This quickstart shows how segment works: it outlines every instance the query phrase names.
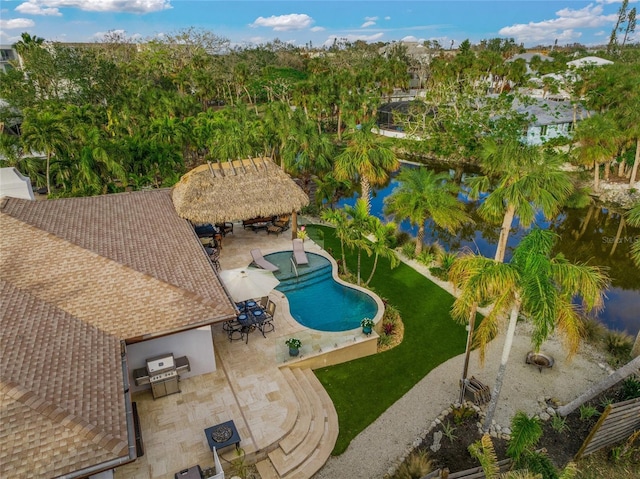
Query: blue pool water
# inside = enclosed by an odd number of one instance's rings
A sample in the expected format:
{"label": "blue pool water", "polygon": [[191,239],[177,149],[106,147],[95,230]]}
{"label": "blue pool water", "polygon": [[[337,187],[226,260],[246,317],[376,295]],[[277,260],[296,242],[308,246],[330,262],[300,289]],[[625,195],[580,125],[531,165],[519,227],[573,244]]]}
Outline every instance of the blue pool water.
{"label": "blue pool water", "polygon": [[291,315],[301,324],[309,328],[324,331],[342,331],[358,328],[362,319],[366,317],[374,318],[377,312],[377,304],[369,295],[353,288],[348,287],[338,283],[332,278],[332,264],[328,259],[318,254],[308,253],[309,266],[297,266],[297,275],[291,263],[291,250],[266,255],[265,259],[278,266],[280,270],[274,273],[280,282],[276,289],[284,293],[289,301]]}

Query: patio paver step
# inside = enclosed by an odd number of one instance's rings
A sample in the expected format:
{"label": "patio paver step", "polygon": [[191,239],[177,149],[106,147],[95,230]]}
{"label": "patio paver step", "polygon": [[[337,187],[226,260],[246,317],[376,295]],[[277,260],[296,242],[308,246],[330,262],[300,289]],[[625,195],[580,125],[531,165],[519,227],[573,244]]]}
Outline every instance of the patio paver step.
{"label": "patio paver step", "polygon": [[279,443],[280,449],[281,447],[285,454],[289,454],[304,440],[308,433],[311,426],[313,415],[308,399],[299,382],[293,372],[290,368],[282,368],[281,371],[287,380],[298,400],[299,409],[297,418],[293,427],[290,431]]}
{"label": "patio paver step", "polygon": [[[282,368],[283,374],[287,379],[299,400],[300,406],[300,413],[298,419],[301,423],[298,430],[298,422],[287,436],[280,441],[280,446],[268,454],[268,459],[260,462],[256,466],[264,479],[309,479],[324,465],[334,447],[338,431],[337,413],[328,395],[313,373],[310,369],[290,368]],[[307,428],[306,434],[300,439],[301,431]],[[284,452],[283,443],[289,452]],[[296,436],[289,440],[289,435]]]}

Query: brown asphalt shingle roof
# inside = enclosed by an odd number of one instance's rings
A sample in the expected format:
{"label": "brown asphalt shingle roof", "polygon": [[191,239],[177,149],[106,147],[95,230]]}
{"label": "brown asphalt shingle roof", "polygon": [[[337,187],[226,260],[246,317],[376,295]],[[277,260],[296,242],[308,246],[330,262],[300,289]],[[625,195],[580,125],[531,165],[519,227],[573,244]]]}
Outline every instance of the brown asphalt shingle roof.
{"label": "brown asphalt shingle roof", "polygon": [[53,477],[128,455],[128,443],[125,413],[124,379],[120,357],[120,340],[187,329],[233,317],[235,311],[190,225],[176,215],[167,190],[87,198],[39,201],[5,199],[0,204],[0,391],[2,422],[0,432],[0,477]]}

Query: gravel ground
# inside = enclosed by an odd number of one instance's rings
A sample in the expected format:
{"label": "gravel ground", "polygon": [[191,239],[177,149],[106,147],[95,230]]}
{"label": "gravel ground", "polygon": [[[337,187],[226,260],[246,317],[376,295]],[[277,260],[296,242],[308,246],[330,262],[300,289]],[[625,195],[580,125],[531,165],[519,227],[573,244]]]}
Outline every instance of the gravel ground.
{"label": "gravel ground", "polygon": [[[459,390],[458,385],[464,362],[464,355],[460,355],[442,364],[432,371],[351,442],[348,448],[342,455],[330,458],[313,479],[381,479],[394,468],[414,446],[419,444],[433,421],[445,409],[458,400]],[[518,411],[524,411],[531,415],[539,412],[538,397],[554,397],[565,403],[573,399],[592,384],[607,376],[610,372],[602,356],[589,345],[583,345],[578,354],[568,361],[559,339],[553,337],[543,344],[541,351],[555,358],[554,368],[540,372],[535,366],[525,364],[526,353],[531,350],[529,335],[530,325],[519,324],[516,333],[494,421],[501,426],[508,426],[513,415]],[[477,352],[472,353],[468,373],[492,388],[501,356],[505,335],[500,335],[488,347],[484,366],[480,365]],[[422,265],[406,261],[427,276],[431,276]],[[446,284],[436,281],[444,287],[451,290]]]}

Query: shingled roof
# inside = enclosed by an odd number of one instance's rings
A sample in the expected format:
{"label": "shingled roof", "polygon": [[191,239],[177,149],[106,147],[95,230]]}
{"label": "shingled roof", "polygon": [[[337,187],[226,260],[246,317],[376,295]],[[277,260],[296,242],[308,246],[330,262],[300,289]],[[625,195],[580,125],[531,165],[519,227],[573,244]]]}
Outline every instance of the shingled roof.
{"label": "shingled roof", "polygon": [[128,460],[130,448],[126,418],[125,380],[121,360],[121,341],[130,342],[201,326],[233,317],[235,310],[190,225],[175,214],[168,190],[96,197],[40,201],[5,199],[0,203],[0,292],[3,301],[0,310],[0,406],[3,412],[3,426],[0,431],[0,476],[45,478],[67,474],[108,461]]}

